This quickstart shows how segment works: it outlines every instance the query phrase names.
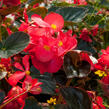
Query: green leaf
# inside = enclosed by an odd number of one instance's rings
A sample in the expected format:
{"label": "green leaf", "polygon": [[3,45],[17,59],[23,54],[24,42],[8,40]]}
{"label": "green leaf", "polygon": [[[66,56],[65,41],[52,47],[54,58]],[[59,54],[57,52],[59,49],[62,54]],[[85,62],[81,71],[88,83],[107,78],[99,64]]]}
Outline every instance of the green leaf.
{"label": "green leaf", "polygon": [[68,80],[66,75],[64,71],[63,70],[59,70],[59,71],[53,74],[53,78],[55,79],[57,84],[64,85],[66,85],[67,80]]}
{"label": "green leaf", "polygon": [[41,108],[38,104],[37,100],[33,97],[28,97],[25,101],[25,105],[23,109],[41,109]]}
{"label": "green leaf", "polygon": [[69,107],[69,109],[92,109],[91,102],[91,101],[87,93],[83,90],[78,88],[69,87],[67,88],[61,88],[60,90],[62,94],[62,95],[67,103]]}
{"label": "green leaf", "polygon": [[29,35],[23,32],[16,32],[14,33],[5,40],[5,41],[0,48],[1,48],[0,51],[0,57],[3,58],[7,58],[14,55],[19,53],[20,52],[25,48],[26,48],[26,47],[29,43]]}
{"label": "green leaf", "polygon": [[33,78],[37,78],[38,80],[39,81],[43,83],[44,84],[40,85],[42,89],[42,93],[45,94],[55,94],[56,83],[53,79],[51,74],[46,72],[46,73],[42,75],[41,73],[40,75],[40,73],[36,68],[32,66],[30,70],[31,71],[31,75]]}
{"label": "green leaf", "polygon": [[109,9],[109,0],[100,0],[100,1],[99,5],[103,8]]}
{"label": "green leaf", "polygon": [[3,101],[5,96],[5,92],[1,90],[0,91],[0,105]]}
{"label": "green leaf", "polygon": [[104,47],[102,48],[106,49],[109,44],[109,31],[107,31],[103,33],[104,44],[103,45]]}
{"label": "green leaf", "polygon": [[85,8],[89,11],[86,12],[89,14],[96,14],[97,12],[95,8],[93,7],[95,6],[87,5],[83,7]]}
{"label": "green leaf", "polygon": [[96,54],[96,51],[91,44],[83,40],[79,40],[81,41],[78,43],[77,49],[80,50],[87,51],[93,54],[93,55]]}
{"label": "green leaf", "polygon": [[0,9],[0,16],[4,16],[5,18],[5,16],[14,12],[18,9],[19,9],[19,6],[10,6],[12,7],[8,7]]}
{"label": "green leaf", "polygon": [[50,11],[55,12],[63,16],[63,17],[65,21],[74,22],[81,22],[86,15],[86,14],[88,10],[82,7],[54,7],[53,9],[53,7],[49,9],[49,13]]}
{"label": "green leaf", "polygon": [[99,28],[104,28],[104,27],[106,23],[106,17],[105,16],[95,15],[90,16],[92,15],[87,15],[89,16],[85,17],[84,21],[88,24],[87,25],[93,26],[97,24],[99,24]]}
{"label": "green leaf", "polygon": [[64,55],[64,65],[63,65],[65,73],[66,73],[67,77],[67,78],[80,77],[87,77],[91,70],[91,66],[89,62],[87,61],[82,60],[81,62],[80,52],[74,51],[69,51],[68,53]]}
{"label": "green leaf", "polygon": [[47,9],[44,7],[38,7],[36,8],[32,8],[32,9],[27,12],[29,13],[27,13],[30,18],[32,16],[30,15],[36,14],[40,15],[43,19],[45,17],[47,13]]}
{"label": "green leaf", "polygon": [[6,40],[6,39],[8,36],[8,32],[6,28],[7,27],[1,26],[1,30],[2,40]]}

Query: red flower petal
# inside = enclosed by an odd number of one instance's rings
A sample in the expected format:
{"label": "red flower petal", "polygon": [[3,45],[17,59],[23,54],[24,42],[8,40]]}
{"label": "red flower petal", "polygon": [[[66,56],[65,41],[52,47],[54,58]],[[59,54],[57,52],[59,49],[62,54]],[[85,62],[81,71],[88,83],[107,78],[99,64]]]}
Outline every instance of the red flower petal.
{"label": "red flower petal", "polygon": [[21,64],[17,62],[13,65],[18,69],[24,71],[24,70]]}
{"label": "red flower petal", "polygon": [[38,16],[34,15],[36,16],[32,16],[31,19],[33,21],[39,26],[42,27],[50,27],[50,25],[44,21]]}
{"label": "red flower petal", "polygon": [[29,71],[30,70],[29,61],[29,55],[26,55],[24,56],[22,61],[25,68],[25,71]]}
{"label": "red flower petal", "polygon": [[20,80],[25,76],[25,72],[17,71],[15,73],[8,78],[8,83],[13,86],[15,86],[18,82]]}
{"label": "red flower petal", "polygon": [[31,88],[30,93],[35,94],[39,94],[43,91],[42,90],[39,86],[34,86],[36,87]]}
{"label": "red flower petal", "polygon": [[[51,26],[52,29],[57,32],[60,31],[63,27],[64,26],[64,20],[62,16],[56,13],[51,12],[50,14],[47,15],[44,19],[45,22],[47,22]],[[53,26],[54,26],[54,27]],[[52,27],[53,27],[53,28]]]}
{"label": "red flower petal", "polygon": [[41,62],[34,56],[36,55],[31,55],[32,62],[35,67],[39,70],[41,74],[44,74],[44,72],[54,73],[58,71],[61,67],[63,63],[63,59],[60,57],[55,57],[51,60],[48,62]]}

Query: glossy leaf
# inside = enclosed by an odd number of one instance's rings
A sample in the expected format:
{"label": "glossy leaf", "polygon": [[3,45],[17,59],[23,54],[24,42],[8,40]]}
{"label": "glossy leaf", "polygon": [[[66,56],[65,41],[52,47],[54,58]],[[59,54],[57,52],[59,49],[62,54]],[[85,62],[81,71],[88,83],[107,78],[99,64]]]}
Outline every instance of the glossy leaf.
{"label": "glossy leaf", "polygon": [[53,74],[53,78],[55,79],[57,84],[64,85],[65,85],[67,81],[67,77],[64,71],[63,70],[59,70],[59,71]]}
{"label": "glossy leaf", "polygon": [[0,105],[3,101],[5,96],[5,92],[1,90],[0,91]]}
{"label": "glossy leaf", "polygon": [[109,9],[109,0],[100,0],[100,1],[99,5],[103,8]]}
{"label": "glossy leaf", "polygon": [[25,101],[25,105],[23,109],[41,109],[41,108],[38,104],[37,100],[33,97],[28,97]]}
{"label": "glossy leaf", "polygon": [[88,61],[83,60],[81,61],[80,53],[79,53],[76,51],[71,51],[67,53],[64,57],[64,70],[67,76],[67,78],[80,77],[85,77],[89,75],[87,74],[89,74],[91,70],[91,66]]}
{"label": "glossy leaf", "polygon": [[7,58],[16,54],[17,54],[23,50],[29,43],[29,35],[23,32],[16,32],[12,34],[10,34],[12,35],[8,37],[5,41],[0,48],[1,48],[0,51],[0,57],[3,58]]}
{"label": "glossy leaf", "polygon": [[93,56],[96,52],[96,51],[91,44],[83,40],[79,40],[81,41],[78,43],[77,49],[80,50],[87,51],[93,54]]}
{"label": "glossy leaf", "polygon": [[7,29],[6,31],[6,27],[2,26],[1,25],[1,30],[2,40],[5,40],[8,36],[9,35]]}
{"label": "glossy leaf", "polygon": [[50,10],[57,13],[58,13],[63,16],[63,17],[65,21],[74,22],[81,22],[86,15],[87,11],[88,10],[82,7],[57,7],[57,10],[55,6],[54,10],[52,6],[52,9],[49,9],[50,12]]}
{"label": "glossy leaf", "polygon": [[78,88],[69,87],[67,88],[61,88],[61,90],[60,90],[62,94],[62,95],[67,103],[69,107],[69,109],[92,109],[91,102],[91,101],[87,93],[83,90]]}
{"label": "glossy leaf", "polygon": [[[99,24],[99,28],[104,28],[105,24],[105,20],[106,21],[104,16],[97,15],[91,15],[93,16],[89,15],[86,17],[85,17],[84,21],[89,25],[93,26],[97,24]],[[103,18],[104,17],[104,20]]]}
{"label": "glossy leaf", "polygon": [[27,14],[29,15],[30,18],[32,16],[30,15],[37,14],[44,18],[45,17],[47,13],[47,9],[44,7],[36,7],[38,8],[34,8],[30,10],[29,10]]}
{"label": "glossy leaf", "polygon": [[45,94],[54,94],[55,93],[56,83],[53,79],[51,74],[46,72],[44,75],[40,74],[40,73],[36,68],[32,66],[30,70],[31,70],[31,75],[33,78],[37,78],[39,82],[42,82],[43,84],[39,86],[42,88],[42,93]]}

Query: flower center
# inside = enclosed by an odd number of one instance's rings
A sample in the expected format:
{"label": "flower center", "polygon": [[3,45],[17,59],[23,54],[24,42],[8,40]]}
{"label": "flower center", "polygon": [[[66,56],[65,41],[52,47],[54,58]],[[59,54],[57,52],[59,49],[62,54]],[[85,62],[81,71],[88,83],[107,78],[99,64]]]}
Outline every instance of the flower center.
{"label": "flower center", "polygon": [[46,45],[44,45],[44,49],[48,51],[50,50],[50,47]]}
{"label": "flower center", "polygon": [[107,75],[104,71],[98,70],[95,72],[94,73],[100,77],[107,76]]}
{"label": "flower center", "polygon": [[63,42],[61,41],[59,41],[58,46],[62,46],[63,44]]}
{"label": "flower center", "polygon": [[28,75],[30,75],[30,71],[28,71],[24,72]]}
{"label": "flower center", "polygon": [[57,28],[55,24],[51,24],[51,26],[54,30],[55,29]]}

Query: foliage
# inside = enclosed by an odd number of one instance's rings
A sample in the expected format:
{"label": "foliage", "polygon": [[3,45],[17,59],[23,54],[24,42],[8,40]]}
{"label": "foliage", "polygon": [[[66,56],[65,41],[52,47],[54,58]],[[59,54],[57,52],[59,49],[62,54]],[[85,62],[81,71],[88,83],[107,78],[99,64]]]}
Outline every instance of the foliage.
{"label": "foliage", "polygon": [[0,109],[46,109],[108,109],[109,107],[109,42],[109,0],[63,0],[44,0],[0,0]]}

